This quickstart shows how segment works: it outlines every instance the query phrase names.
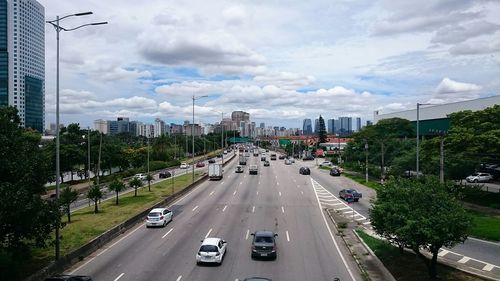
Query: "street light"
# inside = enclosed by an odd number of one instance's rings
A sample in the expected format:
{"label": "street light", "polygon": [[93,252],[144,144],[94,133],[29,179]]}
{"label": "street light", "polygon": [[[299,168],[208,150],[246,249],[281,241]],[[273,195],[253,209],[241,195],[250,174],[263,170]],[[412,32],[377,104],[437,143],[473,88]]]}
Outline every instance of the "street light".
{"label": "street light", "polygon": [[[57,45],[56,52],[56,198],[59,199],[60,187],[60,181],[59,177],[60,171],[60,132],[59,125],[60,127],[59,116],[59,40],[59,35],[60,31],[72,31],[86,26],[107,24],[107,22],[102,22],[90,23],[81,25],[74,28],[67,29],[60,26],[59,23],[63,19],[74,16],[78,16],[91,15],[93,12],[84,12],[80,13],[72,14],[61,17],[57,16],[56,15],[56,19],[51,21],[45,21],[50,24],[55,28],[56,34]],[[55,259],[58,260],[60,256],[60,243],[59,238],[60,226],[58,221],[56,226],[56,230],[55,253]]]}
{"label": "street light", "polygon": [[194,173],[195,169],[194,164],[194,126],[194,106],[195,100],[197,100],[203,98],[208,97],[208,95],[206,95],[195,97],[193,94],[192,99],[192,122],[191,126],[192,144],[192,182],[194,182]]}

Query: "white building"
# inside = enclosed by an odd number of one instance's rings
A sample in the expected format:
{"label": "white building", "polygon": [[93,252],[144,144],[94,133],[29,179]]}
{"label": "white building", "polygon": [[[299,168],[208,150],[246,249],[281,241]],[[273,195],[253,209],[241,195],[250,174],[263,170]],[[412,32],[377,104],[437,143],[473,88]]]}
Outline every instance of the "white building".
{"label": "white building", "polygon": [[99,119],[94,121],[94,129],[104,134],[108,134],[108,121],[101,119]]}
{"label": "white building", "polygon": [[[7,29],[8,75],[8,104],[17,108],[20,118],[22,126],[29,127],[37,130],[43,132],[45,120],[45,20],[44,7],[35,0],[12,0],[7,2]],[[5,18],[5,14],[1,14],[0,18]],[[4,103],[0,100],[0,104]]]}

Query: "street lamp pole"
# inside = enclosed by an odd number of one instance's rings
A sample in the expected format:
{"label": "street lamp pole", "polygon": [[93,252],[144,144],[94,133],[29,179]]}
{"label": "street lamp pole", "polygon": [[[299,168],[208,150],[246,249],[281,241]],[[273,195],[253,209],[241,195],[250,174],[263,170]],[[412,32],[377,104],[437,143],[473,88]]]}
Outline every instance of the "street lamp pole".
{"label": "street lamp pole", "polygon": [[[60,21],[66,18],[74,16],[80,16],[89,15],[93,12],[82,12],[84,13],[79,13],[67,15],[62,17],[56,16],[56,19],[51,21],[45,21],[54,27],[56,32],[56,42],[57,40],[56,49],[56,199],[59,199],[60,191],[60,139],[59,141],[60,133],[59,102],[60,90],[59,75],[60,71],[59,62],[59,48],[60,37],[59,35],[60,31],[72,31],[86,26],[107,24],[107,22],[100,22],[84,24],[71,29],[67,29],[60,26]],[[57,261],[60,257],[60,223],[58,222],[56,226],[55,233],[56,237],[55,242],[55,258]]]}
{"label": "street lamp pole", "polygon": [[194,115],[195,111],[194,110],[194,106],[195,100],[202,99],[200,98],[208,97],[207,95],[196,97],[193,94],[192,99],[192,122],[191,126],[192,144],[192,182],[194,182],[195,172],[194,174],[195,169],[194,164],[194,126]]}
{"label": "street lamp pole", "polygon": [[365,182],[368,183],[368,143],[365,143]]}

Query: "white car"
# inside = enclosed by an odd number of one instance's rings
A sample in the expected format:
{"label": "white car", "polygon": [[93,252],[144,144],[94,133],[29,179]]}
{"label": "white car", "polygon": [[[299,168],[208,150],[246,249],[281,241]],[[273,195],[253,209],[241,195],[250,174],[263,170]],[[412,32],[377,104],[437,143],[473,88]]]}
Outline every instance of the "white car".
{"label": "white car", "polygon": [[141,173],[134,175],[134,178],[136,178],[140,180],[146,180],[146,175]]}
{"label": "white car", "polygon": [[189,165],[186,163],[181,163],[180,168],[181,169],[185,169],[189,168]]}
{"label": "white car", "polygon": [[289,158],[289,159],[291,163],[295,163],[295,159],[292,157]]}
{"label": "white car", "polygon": [[329,167],[333,166],[333,163],[329,161],[324,161],[320,163],[319,166],[322,167]]}
{"label": "white car", "polygon": [[292,163],[293,162],[289,159],[286,159],[284,162],[285,165],[291,165]]}
{"label": "white car", "polygon": [[201,241],[202,243],[198,252],[196,255],[196,260],[197,264],[206,263],[213,263],[222,264],[223,259],[226,252],[227,245],[226,241],[220,238],[212,238],[208,237]]}
{"label": "white car", "polygon": [[151,210],[146,219],[146,227],[161,226],[165,226],[168,222],[172,221],[173,213],[172,211],[165,208],[156,208]]}
{"label": "white car", "polygon": [[493,178],[491,174],[487,173],[473,173],[473,174],[467,177],[466,180],[468,182],[475,182],[473,183],[482,182],[488,182],[492,180]]}

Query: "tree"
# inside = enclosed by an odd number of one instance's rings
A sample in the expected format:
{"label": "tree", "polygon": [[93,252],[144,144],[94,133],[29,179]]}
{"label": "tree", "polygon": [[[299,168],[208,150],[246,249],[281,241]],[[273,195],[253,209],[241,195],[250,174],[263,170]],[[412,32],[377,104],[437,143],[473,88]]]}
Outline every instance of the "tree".
{"label": "tree", "polygon": [[119,192],[123,191],[125,189],[125,185],[122,181],[118,179],[114,179],[110,184],[108,188],[116,193],[116,205],[120,204],[119,203]]}
{"label": "tree", "polygon": [[2,147],[0,151],[0,237],[1,241],[0,250],[9,253],[12,257],[12,261],[26,262],[19,257],[29,254],[29,246],[42,247],[46,246],[54,229],[60,224],[60,213],[57,202],[42,199],[41,195],[46,193],[45,184],[50,177],[50,157],[39,146],[41,137],[39,133],[28,129],[20,128],[20,121],[17,111],[14,107],[0,107],[0,142]]}
{"label": "tree", "polygon": [[67,215],[68,221],[69,224],[71,221],[71,212],[70,208],[71,204],[77,200],[78,198],[78,192],[74,190],[69,186],[65,186],[62,190],[60,194],[59,200],[59,204],[64,207],[63,208]]}
{"label": "tree", "polygon": [[319,119],[319,130],[318,135],[319,139],[319,143],[326,143],[327,139],[327,133],[324,120],[320,114]]}
{"label": "tree", "polygon": [[[148,182],[148,189],[149,193],[151,191],[150,186],[151,181],[154,179],[152,175],[149,173],[146,175],[146,179]],[[194,166],[194,163],[193,164]]]}
{"label": "tree", "polygon": [[[453,188],[453,183],[440,184],[436,177],[427,177],[419,181],[414,179],[391,178],[385,188],[377,190],[377,198],[373,203],[370,212],[371,222],[377,234],[396,244],[401,248],[405,247],[410,249],[425,262],[431,278],[436,279],[436,269],[437,257],[440,247],[452,247],[458,243],[465,241],[471,222],[470,217],[460,202],[452,192]],[[420,252],[421,248],[427,250],[433,255],[430,261]]]}
{"label": "tree", "polygon": [[137,189],[142,186],[143,186],[143,182],[139,179],[135,177],[129,182],[129,186],[133,188],[134,188],[135,192],[134,195],[136,198],[137,194]]}
{"label": "tree", "polygon": [[87,197],[93,201],[94,201],[95,208],[94,209],[94,213],[98,213],[98,202],[103,196],[103,194],[101,190],[100,189],[99,185],[95,184],[93,185],[92,185],[88,191],[87,196]]}

